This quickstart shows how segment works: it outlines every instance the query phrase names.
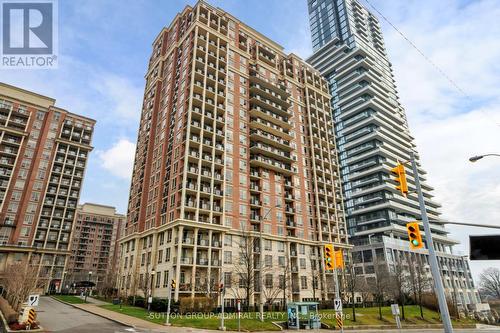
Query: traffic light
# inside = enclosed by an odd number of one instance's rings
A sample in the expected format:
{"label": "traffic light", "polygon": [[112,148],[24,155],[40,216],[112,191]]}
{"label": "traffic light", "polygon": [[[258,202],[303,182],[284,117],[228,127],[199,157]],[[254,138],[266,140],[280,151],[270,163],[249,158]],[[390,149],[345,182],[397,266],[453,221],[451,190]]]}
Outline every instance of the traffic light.
{"label": "traffic light", "polygon": [[219,285],[219,292],[222,293],[224,292],[224,285],[225,284],[221,283]]}
{"label": "traffic light", "polygon": [[342,249],[338,249],[340,250],[335,251],[335,267],[338,268],[343,269],[344,267],[344,262],[343,253]]}
{"label": "traffic light", "polygon": [[171,288],[172,290],[176,288],[176,283],[175,279],[172,279],[171,282]]}
{"label": "traffic light", "polygon": [[328,244],[324,245],[324,254],[325,266],[325,270],[333,270],[334,268],[334,261],[333,263],[334,255],[334,249],[332,244]]}
{"label": "traffic light", "polygon": [[408,235],[410,243],[410,248],[413,249],[418,249],[423,247],[423,243],[421,234],[420,233],[419,226],[417,222],[411,222],[406,224],[407,230]]}
{"label": "traffic light", "polygon": [[399,185],[396,186],[396,189],[400,191],[404,197],[405,196],[406,196],[408,192],[408,188],[406,176],[405,169],[404,165],[398,162],[397,166],[391,169],[391,173],[395,175],[397,177],[394,179]]}

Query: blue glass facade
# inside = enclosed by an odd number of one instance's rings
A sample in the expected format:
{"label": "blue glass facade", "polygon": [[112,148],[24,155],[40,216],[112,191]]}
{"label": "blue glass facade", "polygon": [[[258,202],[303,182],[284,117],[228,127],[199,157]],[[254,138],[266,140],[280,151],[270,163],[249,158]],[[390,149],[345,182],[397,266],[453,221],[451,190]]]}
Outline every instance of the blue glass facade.
{"label": "blue glass facade", "polygon": [[308,0],[309,17],[312,37],[313,50],[316,51],[331,40],[336,37],[343,41],[348,41],[350,34],[349,29],[348,18],[346,14],[346,8],[344,0]]}

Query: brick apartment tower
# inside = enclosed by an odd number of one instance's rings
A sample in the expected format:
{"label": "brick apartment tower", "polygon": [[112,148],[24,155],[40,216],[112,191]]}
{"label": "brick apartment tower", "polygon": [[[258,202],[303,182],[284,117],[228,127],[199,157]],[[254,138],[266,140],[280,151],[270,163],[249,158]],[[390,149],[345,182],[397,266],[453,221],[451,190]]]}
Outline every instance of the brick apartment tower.
{"label": "brick apartment tower", "polygon": [[65,285],[69,286],[74,282],[87,281],[90,273],[91,278],[90,281],[96,283],[97,287],[109,287],[115,279],[118,266],[118,240],[122,230],[125,220],[125,216],[121,214],[117,214],[115,207],[108,206],[90,203],[85,203],[77,207],[75,223],[71,245],[71,254],[68,265]]}
{"label": "brick apartment tower", "polygon": [[[156,38],[149,63],[124,237],[122,241],[119,289],[123,295],[139,294],[165,298],[170,280],[175,279],[178,287],[173,291],[174,299],[212,294],[218,283],[225,281],[226,305],[233,305],[239,297],[252,305],[270,301],[324,299],[333,297],[333,276],[322,271],[322,243],[334,243],[337,247],[348,248],[329,94],[327,83],[317,72],[295,55],[284,53],[282,47],[220,9],[199,1],[194,7],[187,6]],[[243,273],[251,261],[251,274]],[[252,246],[248,252],[244,242]],[[265,290],[261,294],[261,280]]]}
{"label": "brick apartment tower", "polygon": [[0,275],[10,263],[28,258],[30,262],[38,268],[39,276],[45,283],[45,290],[55,290],[59,288],[69,253],[72,228],[89,152],[92,150],[91,141],[95,121],[69,112],[54,106],[54,99],[2,83],[0,83]]}

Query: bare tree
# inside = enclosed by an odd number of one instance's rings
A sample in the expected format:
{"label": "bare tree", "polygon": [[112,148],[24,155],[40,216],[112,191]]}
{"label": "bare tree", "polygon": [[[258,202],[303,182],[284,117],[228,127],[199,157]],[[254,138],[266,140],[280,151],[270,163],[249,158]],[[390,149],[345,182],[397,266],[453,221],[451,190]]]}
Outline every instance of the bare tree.
{"label": "bare tree", "polygon": [[285,260],[285,261],[284,265],[280,266],[279,273],[280,271],[278,287],[282,296],[283,302],[283,310],[287,309],[286,308],[286,305],[289,293],[290,293],[292,288],[294,287],[291,280],[291,264],[289,259],[286,255],[284,256]]}
{"label": "bare tree", "polygon": [[395,259],[394,264],[390,273],[394,292],[394,296],[398,301],[401,305],[402,310],[401,312],[401,316],[404,321],[405,317],[405,294],[408,289],[408,272],[405,266],[405,259],[404,255],[396,255]]}
{"label": "bare tree", "polygon": [[372,291],[373,296],[378,305],[379,313],[379,319],[382,320],[382,310],[381,312],[382,305],[386,298],[389,289],[390,291],[391,277],[388,268],[384,262],[380,262],[376,259],[374,259],[374,277],[367,280],[369,286]]}
{"label": "bare tree", "polygon": [[[272,310],[275,300],[279,297],[281,290],[279,287],[279,283],[277,283],[273,280],[274,276],[270,273],[268,273],[264,275],[265,282],[264,285],[262,292],[264,297],[265,303],[269,305],[271,309]],[[269,281],[268,279],[268,275],[270,275],[271,279]]]}
{"label": "bare tree", "polygon": [[363,305],[364,308],[366,303],[366,302],[369,298],[373,300],[373,294],[371,289],[370,286],[367,281],[364,277],[360,276],[361,277],[357,277],[358,281],[356,284],[356,289],[355,287],[356,292],[360,294],[362,299]]}
{"label": "bare tree", "polygon": [[500,269],[492,267],[486,269],[480,274],[479,279],[480,293],[486,297],[494,299],[500,299]]}
{"label": "bare tree", "polygon": [[309,273],[309,279],[311,283],[313,298],[316,299],[316,292],[321,290],[320,287],[320,283],[322,276],[322,274],[319,268],[318,262],[316,262],[312,257],[310,260],[311,271],[310,269]]}
{"label": "bare tree", "polygon": [[147,260],[145,273],[144,273],[142,281],[139,281],[139,283],[138,287],[143,291],[145,300],[145,305],[149,304],[148,303],[148,299],[151,294],[152,289],[151,286],[153,277],[150,271],[150,264],[151,264],[150,260]]}
{"label": "bare tree", "polygon": [[30,265],[27,259],[26,260],[18,261],[8,265],[4,272],[4,276],[2,279],[2,283],[6,292],[6,299],[17,312],[19,310],[22,303],[27,301],[29,294],[43,286],[43,282],[38,279],[38,270],[36,266]]}
{"label": "bare tree", "polygon": [[131,278],[130,293],[133,298],[132,301],[132,305],[134,305],[135,307],[136,298],[139,288],[139,273],[138,269],[134,269]]}
{"label": "bare tree", "polygon": [[259,248],[258,239],[246,228],[242,224],[241,229],[241,234],[239,238],[239,244],[238,258],[233,261],[232,270],[233,274],[232,275],[235,283],[231,283],[233,294],[238,298],[245,300],[247,309],[250,304],[250,300],[255,293],[255,285],[259,276],[255,268],[260,267],[260,255],[255,256],[256,252],[258,254],[263,250]]}
{"label": "bare tree", "polygon": [[353,315],[352,321],[356,322],[355,299],[355,294],[360,288],[362,284],[366,284],[366,280],[360,276],[356,276],[354,269],[354,266],[352,260],[350,260],[345,263],[345,266],[343,272],[343,279],[345,286],[346,293],[350,294],[350,298],[352,303],[352,317]]}
{"label": "bare tree", "polygon": [[112,297],[115,293],[117,289],[117,284],[118,276],[116,271],[112,270],[107,272],[104,278],[98,286],[98,290],[99,294],[107,298]]}
{"label": "bare tree", "polygon": [[421,257],[417,254],[414,261],[412,260],[413,265],[409,265],[410,278],[411,284],[411,288],[410,289],[413,295],[415,302],[419,305],[420,313],[420,317],[424,320],[423,305],[423,297],[425,293],[432,289],[432,282],[430,278],[424,269]]}

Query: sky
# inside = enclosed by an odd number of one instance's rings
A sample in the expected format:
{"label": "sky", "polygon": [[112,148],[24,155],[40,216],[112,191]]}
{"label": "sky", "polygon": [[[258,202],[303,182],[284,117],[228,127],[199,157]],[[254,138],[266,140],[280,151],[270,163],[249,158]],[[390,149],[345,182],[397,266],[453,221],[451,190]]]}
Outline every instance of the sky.
{"label": "sky", "polygon": [[[429,183],[435,188],[435,199],[442,203],[443,218],[454,221],[500,225],[500,158],[486,158],[473,164],[468,161],[469,156],[500,151],[500,50],[500,2],[493,0],[405,0],[369,0],[374,6],[426,55],[421,55],[387,23],[381,19],[385,40],[402,103],[406,108],[411,131],[415,139]],[[119,212],[126,213],[132,167],[144,85],[144,77],[154,38],[187,4],[193,5],[195,1],[129,0],[59,0],[59,69],[43,70],[0,70],[0,80],[57,99],[56,106],[97,120],[93,141],[94,149],[90,157],[80,201],[116,206]],[[306,0],[211,0],[211,4],[220,7],[280,44],[288,51],[307,59],[312,52]],[[452,237],[463,242],[456,250],[468,253],[468,235],[473,234],[493,234],[495,230],[453,226],[448,228]],[[500,267],[499,261],[470,263],[476,278],[481,270],[490,266]],[[453,85],[435,66],[447,74]]]}

